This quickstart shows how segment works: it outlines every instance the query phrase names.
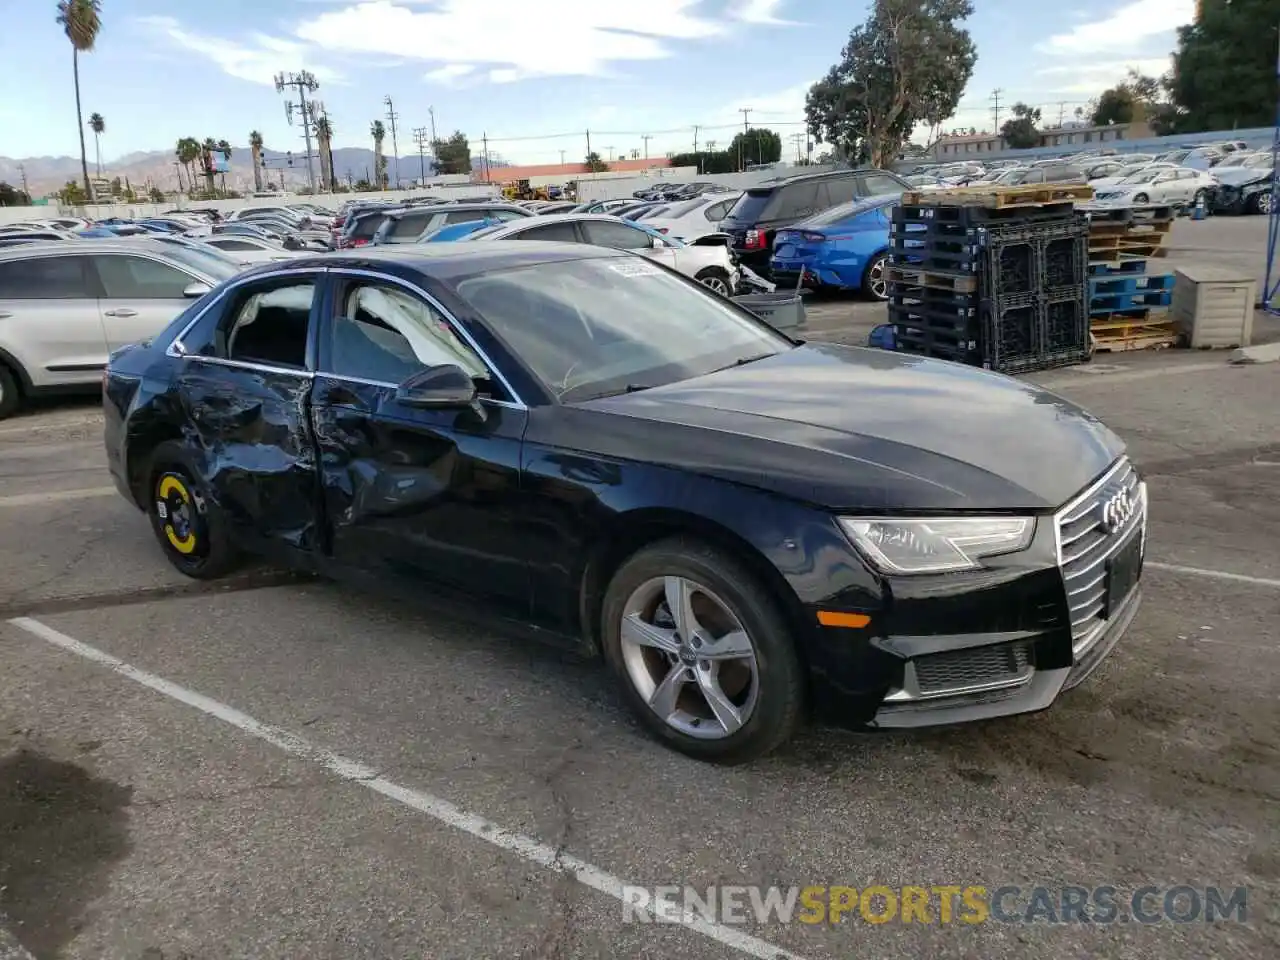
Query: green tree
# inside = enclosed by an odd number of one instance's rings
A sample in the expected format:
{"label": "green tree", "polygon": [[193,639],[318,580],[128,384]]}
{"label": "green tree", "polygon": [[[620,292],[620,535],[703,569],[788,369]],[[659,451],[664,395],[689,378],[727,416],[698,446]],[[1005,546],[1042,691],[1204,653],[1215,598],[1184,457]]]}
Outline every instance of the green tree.
{"label": "green tree", "polygon": [[200,146],[200,159],[203,175],[206,180],[206,192],[211,199],[214,194],[214,165],[213,154],[218,150],[218,143],[211,138],[206,138]]}
{"label": "green tree", "polygon": [[609,169],[608,164],[603,161],[597,152],[593,151],[586,155],[584,166],[588,172],[603,172]]}
{"label": "green tree", "polygon": [[84,195],[89,198],[93,195],[88,173],[78,63],[80,52],[92,52],[101,27],[100,13],[101,9],[99,0],[61,0],[57,5],[57,23],[62,26],[73,48],[73,73]]}
{"label": "green tree", "polygon": [[4,181],[0,181],[0,206],[26,206],[30,205],[30,198],[28,194]]}
{"label": "green tree", "polygon": [[853,29],[837,63],[807,94],[805,112],[810,134],[852,156],[882,167],[892,161],[918,123],[940,123],[953,115],[976,62],[976,49],[968,32],[959,25],[974,12],[970,0],[875,0],[868,21]]}
{"label": "green tree", "polygon": [[124,192],[124,186],[121,178],[117,176],[118,177],[113,178],[110,184],[111,193],[113,197],[121,196]]}
{"label": "green tree", "polygon": [[1002,124],[1000,132],[1007,146],[1014,149],[1024,149],[1040,146],[1040,135],[1038,127],[1041,120],[1041,110],[1020,102],[1014,104],[1012,108],[1013,116]]}
{"label": "green tree", "polygon": [[672,167],[695,167],[702,175],[731,173],[737,170],[737,157],[736,153],[732,155],[727,151],[699,151],[695,153],[681,153],[672,155],[670,159]]}
{"label": "green tree", "polygon": [[736,134],[726,152],[728,156],[735,159],[739,169],[745,169],[748,165],[756,163],[774,163],[780,161],[782,150],[782,141],[780,135],[772,130],[761,128],[751,128],[743,132]]}
{"label": "green tree", "polygon": [[165,197],[162,191],[158,188],[154,186],[150,188],[148,195],[151,202],[159,204],[160,203],[164,203]]}
{"label": "green tree", "polygon": [[202,152],[200,142],[193,137],[183,137],[176,142],[175,156],[181,166],[187,173],[187,179],[186,188],[189,193],[195,193],[195,176],[194,165],[200,158]]}
{"label": "green tree", "polygon": [[432,141],[432,147],[437,172],[444,174],[466,174],[471,172],[472,168],[471,152],[467,136],[462,131],[456,131],[446,139]]}
{"label": "green tree", "polygon": [[76,206],[85,204],[88,200],[88,195],[76,181],[68,180],[64,186],[55,194],[60,202],[68,206]]}
{"label": "green tree", "polygon": [[1186,133],[1275,125],[1276,109],[1277,25],[1280,21],[1280,0],[1204,0],[1200,17],[1193,24],[1179,28],[1173,71],[1167,82],[1171,103],[1168,122],[1178,133]]}
{"label": "green tree", "polygon": [[1103,91],[1091,105],[1091,124],[1098,126],[1130,123],[1134,120],[1137,107],[1133,91],[1125,82]]}

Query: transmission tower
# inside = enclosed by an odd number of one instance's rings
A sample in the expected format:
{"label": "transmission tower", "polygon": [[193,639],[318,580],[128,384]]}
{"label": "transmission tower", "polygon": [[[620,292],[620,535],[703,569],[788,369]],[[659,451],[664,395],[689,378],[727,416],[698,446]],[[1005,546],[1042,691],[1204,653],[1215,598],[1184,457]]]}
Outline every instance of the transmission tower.
{"label": "transmission tower", "polygon": [[306,96],[318,89],[319,83],[311,73],[305,70],[297,73],[278,73],[275,78],[275,86],[278,93],[283,93],[286,89],[297,90],[297,102],[286,101],[286,114],[291,125],[293,121],[293,113],[295,109],[300,112],[306,148],[308,183],[313,195],[316,191],[315,176],[312,160],[312,151],[311,136],[313,121],[313,104]]}

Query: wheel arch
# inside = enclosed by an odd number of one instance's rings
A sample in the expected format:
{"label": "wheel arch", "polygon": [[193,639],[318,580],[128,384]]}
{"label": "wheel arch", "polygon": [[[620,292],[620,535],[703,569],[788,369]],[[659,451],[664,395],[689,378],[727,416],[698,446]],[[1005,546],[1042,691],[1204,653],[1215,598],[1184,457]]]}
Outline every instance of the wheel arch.
{"label": "wheel arch", "polygon": [[144,426],[130,432],[126,445],[126,467],[130,490],[137,506],[146,511],[151,496],[150,486],[154,452],[162,444],[169,442],[183,443],[186,439],[184,432],[177,424],[158,418],[150,421]]}
{"label": "wheel arch", "polygon": [[29,374],[24,365],[12,354],[0,346],[0,365],[5,367],[12,372],[16,379],[20,393],[27,396],[33,388],[33,383]]}
{"label": "wheel arch", "polygon": [[654,507],[638,509],[617,515],[589,547],[579,580],[579,619],[582,636],[593,651],[599,652],[601,642],[599,623],[604,596],[616,572],[627,559],[649,545],[678,536],[689,536],[718,547],[738,560],[756,577],[779,605],[784,616],[796,632],[796,652],[807,666],[806,645],[798,635],[804,624],[804,612],[799,600],[781,573],[756,546],[743,536],[716,520],[677,508]]}

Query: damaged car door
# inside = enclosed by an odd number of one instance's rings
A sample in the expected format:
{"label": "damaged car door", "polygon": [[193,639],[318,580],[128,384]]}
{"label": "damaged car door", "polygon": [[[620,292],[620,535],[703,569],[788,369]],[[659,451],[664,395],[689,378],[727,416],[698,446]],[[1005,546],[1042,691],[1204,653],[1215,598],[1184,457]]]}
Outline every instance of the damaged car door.
{"label": "damaged car door", "polygon": [[323,316],[312,409],[315,436],[320,454],[321,493],[330,532],[332,558],[341,565],[412,582],[428,581],[452,591],[486,598],[514,614],[528,614],[530,577],[519,534],[520,451],[527,410],[507,393],[456,322],[421,289],[390,276],[331,271],[331,294]]}
{"label": "damaged car door", "polygon": [[230,287],[170,351],[184,360],[175,389],[198,444],[187,444],[208,489],[227,513],[233,538],[270,553],[284,547],[310,554],[318,545],[317,463],[307,410],[312,383],[313,323],[321,272],[315,270],[278,274]]}

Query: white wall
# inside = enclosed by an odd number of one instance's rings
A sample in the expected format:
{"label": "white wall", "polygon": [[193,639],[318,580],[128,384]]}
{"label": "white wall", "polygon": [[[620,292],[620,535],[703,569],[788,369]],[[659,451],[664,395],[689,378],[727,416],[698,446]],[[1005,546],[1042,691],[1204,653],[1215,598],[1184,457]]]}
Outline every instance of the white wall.
{"label": "white wall", "polygon": [[60,206],[0,207],[0,224],[38,220],[60,215],[83,216],[91,219],[124,218],[142,218],[159,215],[169,210],[190,208],[215,209],[223,213],[241,208],[274,205],[289,205],[293,202],[315,203],[335,210],[344,202],[354,199],[406,200],[414,197],[439,196],[450,198],[488,197],[500,195],[500,184],[473,184],[464,179],[460,182],[392,192],[328,194],[313,196],[297,196],[285,193],[276,198],[261,197],[205,201],[167,201],[162,204],[140,203],[117,203],[75,207]]}

